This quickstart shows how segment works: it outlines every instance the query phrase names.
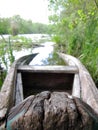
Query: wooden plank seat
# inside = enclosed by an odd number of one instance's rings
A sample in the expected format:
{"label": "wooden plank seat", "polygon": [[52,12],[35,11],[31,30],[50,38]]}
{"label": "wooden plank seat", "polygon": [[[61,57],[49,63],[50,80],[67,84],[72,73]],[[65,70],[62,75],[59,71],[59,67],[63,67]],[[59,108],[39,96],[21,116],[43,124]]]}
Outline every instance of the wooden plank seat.
{"label": "wooden plank seat", "polygon": [[24,65],[20,65],[17,69],[18,72],[30,72],[30,73],[34,72],[38,73],[37,72],[49,73],[47,72],[56,73],[74,73],[72,74],[78,73],[78,68],[74,66],[60,66],[62,65],[58,66],[50,66],[52,65],[46,66],[38,66]]}

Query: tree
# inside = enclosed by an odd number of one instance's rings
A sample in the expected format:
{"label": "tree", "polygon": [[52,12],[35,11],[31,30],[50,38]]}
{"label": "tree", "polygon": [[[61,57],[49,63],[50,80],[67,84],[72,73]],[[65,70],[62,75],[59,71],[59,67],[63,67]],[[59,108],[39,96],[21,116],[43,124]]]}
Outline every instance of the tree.
{"label": "tree", "polygon": [[49,33],[51,29],[51,26],[45,24],[39,23],[34,23],[30,20],[26,20],[20,17],[20,15],[15,15],[15,16],[8,18],[0,18],[0,34],[10,34],[15,35],[20,34],[24,34],[39,33]]}
{"label": "tree", "polygon": [[[52,24],[54,23],[55,29],[56,30],[55,33],[56,34],[55,41],[56,39],[59,50],[64,52],[75,56],[81,59],[81,60],[89,70],[91,72],[92,76],[95,80],[96,83],[98,83],[98,61],[98,42],[97,44],[98,38],[98,4],[96,0],[81,0],[83,1],[76,0],[72,1],[74,0],[50,0],[50,9],[54,10],[54,17],[53,15],[51,16]],[[58,42],[59,40],[59,44]]]}
{"label": "tree", "polygon": [[20,16],[18,15],[16,15],[11,18],[10,19],[12,20],[10,20],[11,34],[14,35],[15,35],[19,34],[20,24],[22,20]]}
{"label": "tree", "polygon": [[10,22],[8,18],[0,18],[0,34],[8,34],[9,32],[8,27],[9,29],[10,23]]}

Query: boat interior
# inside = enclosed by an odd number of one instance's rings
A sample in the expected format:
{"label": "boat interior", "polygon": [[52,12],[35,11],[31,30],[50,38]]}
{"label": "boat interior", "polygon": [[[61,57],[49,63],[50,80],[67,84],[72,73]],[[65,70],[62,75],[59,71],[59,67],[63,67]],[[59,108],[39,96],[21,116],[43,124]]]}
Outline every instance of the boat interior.
{"label": "boat interior", "polygon": [[[20,95],[23,95],[23,99],[31,95],[37,94],[38,93],[42,91],[65,91],[71,94],[72,94],[73,83],[74,81],[74,76],[77,71],[77,68],[73,66],[31,66],[21,65],[23,66],[19,66],[17,70],[17,87],[15,88],[18,88],[16,92],[17,93],[21,93]],[[19,94],[18,95],[19,98]]]}

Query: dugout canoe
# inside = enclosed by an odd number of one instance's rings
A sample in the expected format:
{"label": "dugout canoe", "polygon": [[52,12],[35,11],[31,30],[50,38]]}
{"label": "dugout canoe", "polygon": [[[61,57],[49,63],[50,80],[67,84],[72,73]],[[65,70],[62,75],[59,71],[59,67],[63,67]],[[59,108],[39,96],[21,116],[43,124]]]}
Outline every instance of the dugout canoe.
{"label": "dugout canoe", "polygon": [[95,114],[98,114],[98,91],[92,78],[87,70],[81,62],[76,58],[72,56],[61,53],[58,53],[59,57],[63,59],[66,65],[64,66],[55,66],[57,65],[51,66],[52,65],[46,66],[32,66],[28,65],[31,60],[37,55],[35,54],[34,54],[26,56],[23,57],[13,63],[12,67],[11,67],[0,92],[0,130],[3,130],[5,127],[6,123],[6,119],[9,111],[12,107],[16,106],[20,103],[23,102],[24,99],[31,95],[33,95],[43,91],[61,91],[70,93],[73,96],[79,98],[84,102],[87,104],[94,110]]}

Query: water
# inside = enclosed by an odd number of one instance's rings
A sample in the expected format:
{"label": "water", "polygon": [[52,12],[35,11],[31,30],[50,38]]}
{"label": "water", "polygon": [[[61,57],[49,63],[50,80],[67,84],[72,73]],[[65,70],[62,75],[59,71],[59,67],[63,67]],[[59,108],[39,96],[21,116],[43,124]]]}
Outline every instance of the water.
{"label": "water", "polygon": [[49,57],[49,56],[53,51],[53,47],[54,43],[52,42],[47,42],[43,43],[41,47],[37,47],[33,49],[33,48],[26,49],[22,49],[19,51],[14,50],[13,53],[13,54],[15,58],[15,60],[16,60],[23,56],[33,53],[38,53],[38,55],[33,59],[35,60],[31,61],[30,65],[42,65],[42,60],[44,60]]}
{"label": "water", "polygon": [[[47,34],[21,34],[17,35],[19,38],[17,41],[22,42],[22,39],[21,41],[20,37],[25,37],[32,40],[32,42],[38,42],[40,40],[45,40],[46,39],[51,40],[51,36]],[[8,40],[9,38],[10,36],[11,38],[11,35],[7,35],[6,33],[6,35],[2,35],[2,36],[0,34],[0,39],[2,39],[2,37],[3,36],[4,39]],[[12,40],[12,42],[14,42],[17,40]],[[10,38],[10,40],[11,40],[11,39]]]}
{"label": "water", "polygon": [[51,54],[53,53],[53,49],[55,49],[53,47],[54,43],[52,42],[47,42],[43,44],[45,46],[36,48],[33,50],[33,53],[39,53],[30,63],[30,65],[44,65],[45,64],[44,61],[46,61]]}
{"label": "water", "polygon": [[[14,58],[15,56],[15,60],[16,60],[23,56],[34,53],[38,53],[38,54],[30,63],[30,65],[51,65],[60,64],[64,64],[62,60],[61,62],[61,59],[59,59],[55,51],[54,52],[54,47],[55,43],[54,42],[45,42],[41,44],[41,46],[34,48],[25,48],[25,49],[23,48],[19,51],[14,50],[13,53]],[[50,36],[45,34],[20,34],[22,35],[17,35],[21,37],[21,36],[32,39],[32,41],[36,41],[34,40],[37,39],[37,41],[41,39],[46,38],[48,39],[48,41],[50,40]],[[7,38],[10,36],[8,35],[4,35],[5,38]],[[8,66],[11,64],[9,63],[11,62],[7,61]],[[3,66],[5,69],[4,65]],[[8,57],[7,55],[6,57]],[[10,68],[9,66],[8,68]]]}
{"label": "water", "polygon": [[14,51],[13,53],[15,57],[15,60],[18,59],[23,56],[26,55],[33,53],[34,55],[34,53],[38,53],[36,57],[31,61],[29,65],[40,65],[38,66],[47,65],[64,65],[65,64],[62,59],[59,58],[57,54],[54,50],[54,47],[55,43],[53,42],[46,42],[40,45],[42,45],[42,46],[34,48],[33,50],[32,48],[26,49],[21,49],[23,50],[16,52],[18,51]]}
{"label": "water", "polygon": [[32,41],[37,41],[41,39],[47,39],[45,38],[50,39],[51,37],[47,34],[20,34],[17,36],[21,37],[21,36],[32,39]]}

